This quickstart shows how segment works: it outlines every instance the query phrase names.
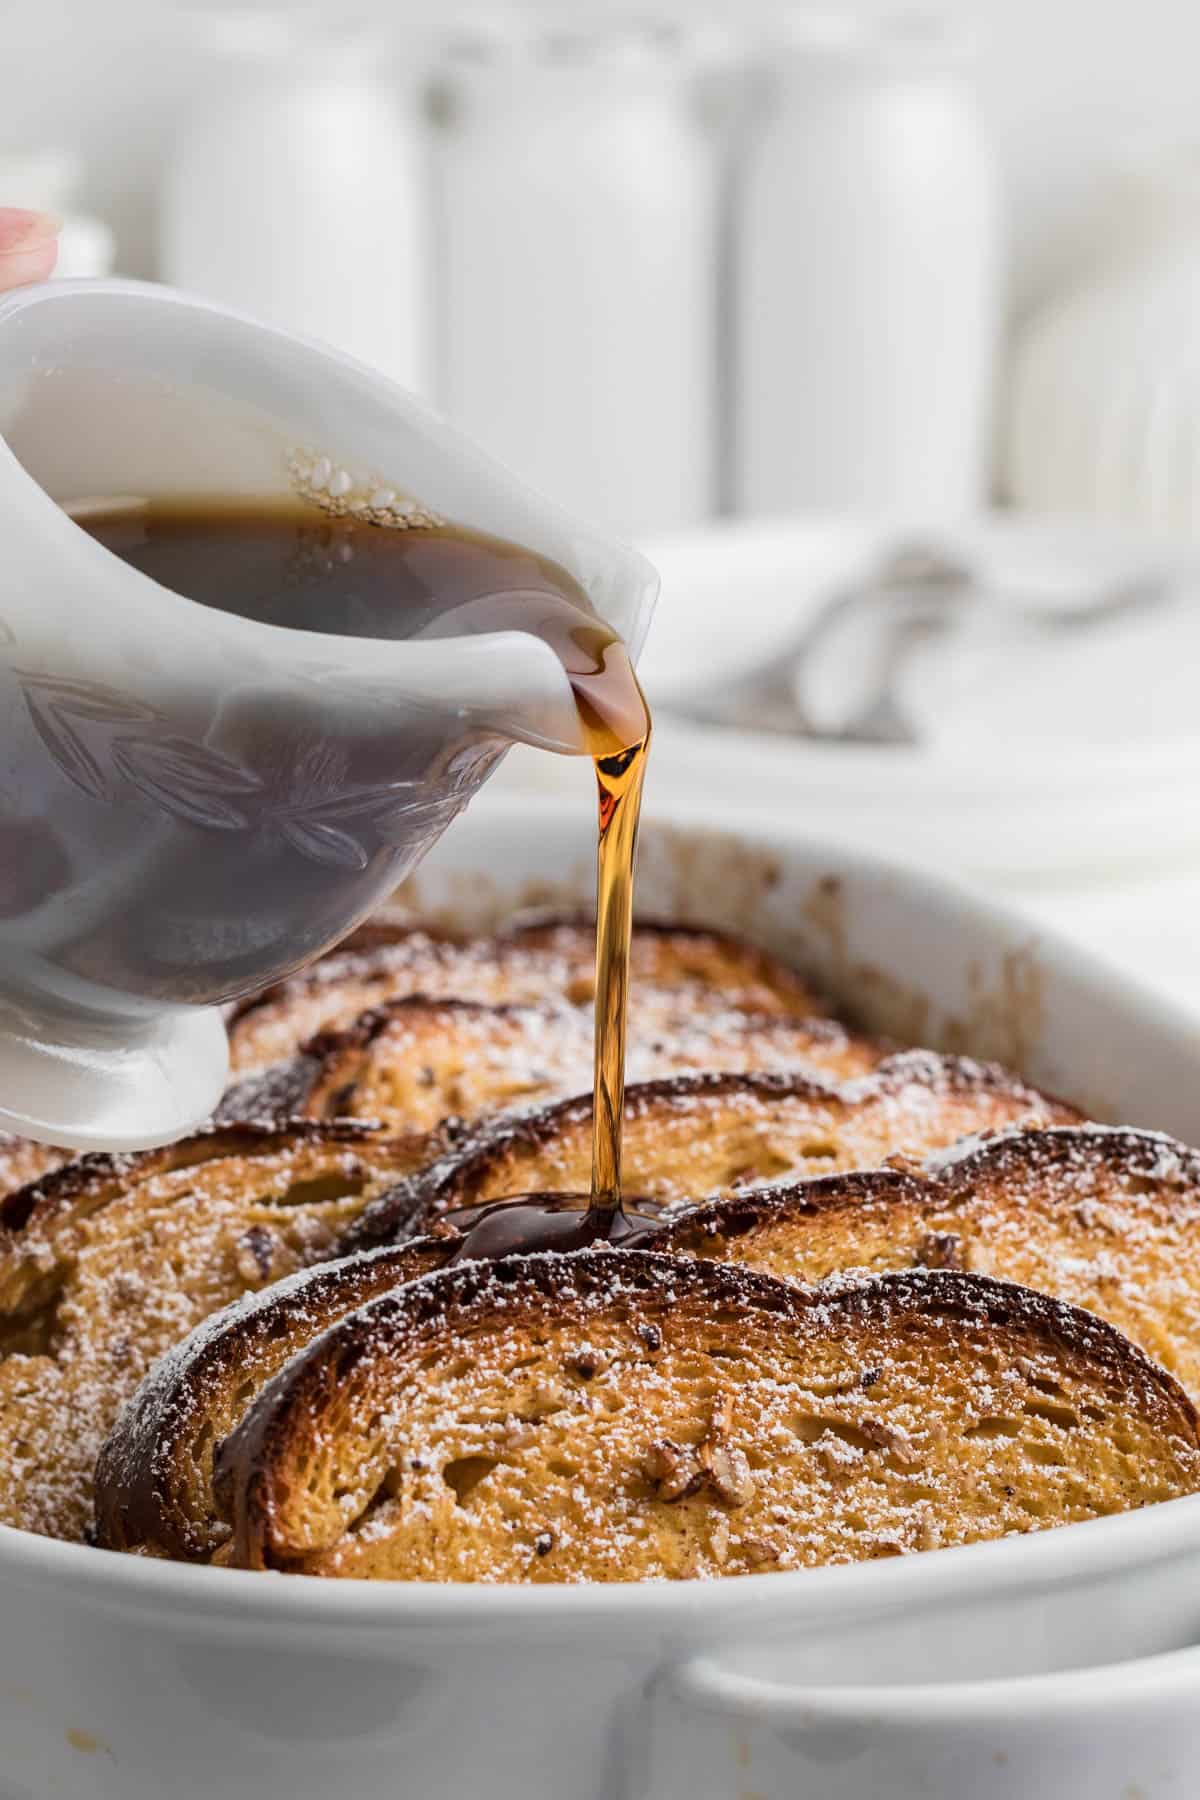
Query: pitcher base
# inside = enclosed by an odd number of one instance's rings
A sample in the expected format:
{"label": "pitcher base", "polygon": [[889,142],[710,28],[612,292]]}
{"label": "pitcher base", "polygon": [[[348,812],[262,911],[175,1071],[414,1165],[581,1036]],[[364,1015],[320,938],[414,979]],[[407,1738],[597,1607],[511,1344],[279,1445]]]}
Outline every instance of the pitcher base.
{"label": "pitcher base", "polygon": [[0,992],[0,1129],[39,1141],[84,1150],[123,1151],[153,1148],[173,1141],[202,1124],[217,1106],[228,1077],[228,1048],[223,1020],[217,1009],[174,1011],[146,1022],[131,1040],[126,1026],[117,1043],[106,1024],[81,1016],[78,1020],[58,1014],[45,1030],[33,1028],[27,1008],[10,1001]]}

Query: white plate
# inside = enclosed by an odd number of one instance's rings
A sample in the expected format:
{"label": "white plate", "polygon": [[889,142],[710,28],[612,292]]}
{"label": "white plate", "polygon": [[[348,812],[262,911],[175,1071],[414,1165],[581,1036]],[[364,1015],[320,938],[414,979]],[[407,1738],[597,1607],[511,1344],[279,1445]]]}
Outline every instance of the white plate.
{"label": "white plate", "polygon": [[[361,1584],[186,1567],[59,1544],[0,1528],[0,1795],[6,1800],[310,1800],[485,1795],[496,1800],[726,1800],[758,1792],[771,1800],[1026,1800],[1119,1800],[1138,1783],[1157,1800],[1191,1800],[1200,1732],[1200,1668],[1186,1655],[1148,1673],[1059,1673],[1181,1648],[1200,1637],[1200,1497],[1043,1534],[879,1563],[700,1584],[558,1588]],[[642,907],[737,927],[806,963],[875,1024],[1000,1054],[1096,1111],[1200,1138],[1200,1035],[1189,1020],[1014,916],[904,867],[806,840],[791,828],[706,830],[682,815],[647,825],[641,883]],[[475,810],[453,828],[413,885],[421,904],[481,923],[529,901],[579,903],[591,891],[595,846],[587,810],[522,803]],[[847,1692],[844,1682],[929,1682],[898,1720],[895,1695]],[[1158,1779],[1165,1757],[1183,1774]]]}
{"label": "white plate", "polygon": [[[1105,880],[1128,873],[1200,864],[1200,823],[1193,824],[1194,796],[1200,789],[1200,730],[1191,691],[1200,653],[1200,575],[1194,554],[1126,531],[994,515],[953,529],[843,520],[722,524],[649,547],[663,578],[661,603],[639,666],[659,726],[650,777],[660,805],[705,796],[717,806],[785,811],[819,833],[925,860],[935,867],[1015,881],[1045,877]],[[718,676],[731,682],[784,645],[830,594],[871,571],[888,548],[915,539],[947,545],[1002,589],[1069,595],[1132,576],[1157,575],[1181,601],[1154,614],[1148,636],[1138,618],[1031,641],[1019,707],[988,679],[986,653],[965,659],[952,690],[914,695],[939,734],[927,749],[813,742],[696,725],[673,710]],[[542,784],[563,776],[532,771],[526,758],[525,773]]]}

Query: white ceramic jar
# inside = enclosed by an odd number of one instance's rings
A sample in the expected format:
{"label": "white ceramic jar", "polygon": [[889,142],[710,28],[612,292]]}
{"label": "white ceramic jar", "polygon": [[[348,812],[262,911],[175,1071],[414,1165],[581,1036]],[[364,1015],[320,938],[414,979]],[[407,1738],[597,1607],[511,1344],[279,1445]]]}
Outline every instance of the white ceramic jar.
{"label": "white ceramic jar", "polygon": [[951,514],[977,506],[987,492],[991,390],[998,303],[998,198],[993,160],[969,81],[963,47],[930,22],[871,22],[838,15],[827,21],[804,16],[765,54],[744,133],[736,200],[736,508],[757,514],[867,506]]}
{"label": "white ceramic jar", "polygon": [[1132,161],[1114,178],[1103,213],[1107,221],[1089,266],[1029,318],[1015,344],[1009,373],[1002,439],[1002,476],[1005,495],[1024,508],[1124,519],[1183,536],[1200,537],[1200,144],[1163,148]]}
{"label": "white ceramic jar", "polygon": [[435,155],[439,286],[438,400],[448,416],[551,498],[613,529],[632,534],[699,520],[713,507],[715,446],[716,153],[697,100],[688,49],[661,37],[601,33],[564,40],[516,33],[466,45],[445,61],[438,90],[439,129]]}
{"label": "white ceramic jar", "polygon": [[428,387],[427,329],[430,295],[426,147],[414,87],[407,96],[381,72],[378,45],[278,15],[244,12],[191,19],[209,68],[166,170],[161,217],[161,272],[169,283],[246,312],[275,326],[327,341],[419,393]]}

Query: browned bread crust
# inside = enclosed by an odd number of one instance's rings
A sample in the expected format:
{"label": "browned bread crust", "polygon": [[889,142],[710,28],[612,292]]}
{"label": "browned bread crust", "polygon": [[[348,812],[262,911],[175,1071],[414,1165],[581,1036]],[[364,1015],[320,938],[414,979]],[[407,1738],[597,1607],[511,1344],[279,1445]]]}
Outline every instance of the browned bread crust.
{"label": "browned bread crust", "polygon": [[334,1324],[270,1380],[218,1456],[218,1478],[231,1509],[235,1535],[222,1561],[329,1576],[482,1581],[649,1580],[853,1561],[1043,1528],[1190,1493],[1200,1488],[1200,1434],[1192,1405],[1175,1381],[1102,1320],[1012,1284],[950,1272],[891,1275],[833,1290],[801,1290],[745,1269],[629,1251],[465,1264],[381,1295]]}
{"label": "browned bread crust", "polygon": [[887,1171],[845,1176],[729,1197],[672,1220],[653,1238],[656,1250],[741,1263],[786,1279],[814,1283],[849,1270],[872,1273],[923,1266],[968,1269],[1014,1280],[1104,1316],[1174,1374],[1192,1394],[1200,1394],[1200,1154],[1160,1134],[1090,1125],[1049,1129],[960,1145],[932,1158],[927,1178]]}
{"label": "browned bread crust", "polygon": [[[219,1118],[358,1118],[406,1131],[430,1131],[448,1116],[474,1121],[494,1112],[528,1108],[581,1092],[591,1083],[595,1030],[590,1010],[563,1004],[494,1004],[419,995],[392,1000],[363,1014],[348,1028],[318,1034],[289,1062],[237,1084],[222,1101]],[[726,1008],[715,995],[700,1005],[691,993],[652,990],[642,994],[631,1021],[628,1067],[630,1081],[647,1080],[685,1071],[795,1067],[839,1080],[867,1072],[879,1062],[886,1048],[825,1018],[793,1019]]]}
{"label": "browned bread crust", "polygon": [[[386,928],[374,928],[367,948],[334,953],[238,1008],[229,1026],[233,1069],[245,1074],[288,1059],[316,1032],[350,1026],[360,1013],[392,999],[415,994],[499,1003],[589,1003],[594,994],[595,931],[590,922],[574,920],[543,920],[496,935],[462,943],[416,931],[401,931],[389,942]],[[797,972],[753,946],[715,932],[649,922],[636,926],[631,953],[631,984],[635,995],[650,989],[691,993],[711,1010],[714,994],[729,1009],[796,1017],[828,1010]]]}
{"label": "browned bread crust", "polygon": [[0,1132],[0,1196],[33,1182],[52,1170],[71,1160],[75,1153],[68,1149],[46,1145],[16,1135]]}
{"label": "browned bread crust", "polygon": [[101,1547],[119,1550],[145,1549],[181,1560],[207,1560],[229,1538],[229,1528],[213,1496],[214,1447],[238,1424],[256,1395],[292,1356],[349,1312],[386,1291],[443,1267],[458,1247],[453,1237],[430,1237],[305,1269],[248,1295],[207,1319],[160,1357],[122,1409],[97,1461],[95,1498],[96,1538]]}
{"label": "browned bread crust", "polygon": [[[918,1158],[976,1131],[1077,1120],[1076,1110],[1040,1094],[1000,1067],[926,1052],[905,1052],[888,1058],[866,1077],[836,1086],[802,1073],[701,1074],[633,1085],[626,1092],[623,1168],[626,1192],[666,1203],[795,1177],[877,1165],[896,1155]],[[348,1251],[427,1231],[449,1210],[524,1192],[586,1192],[590,1177],[592,1101],[586,1094],[520,1117],[487,1121],[434,1165],[402,1181],[358,1217],[342,1243]]]}
{"label": "browned bread crust", "polygon": [[326,1257],[354,1214],[415,1164],[417,1146],[361,1126],[301,1124],[277,1132],[246,1127],[202,1133],[177,1145],[133,1157],[87,1157],[4,1199],[0,1210],[0,1522],[66,1537],[78,1536],[90,1519],[94,1459],[124,1397],[133,1392],[151,1361],[202,1319],[241,1294]]}

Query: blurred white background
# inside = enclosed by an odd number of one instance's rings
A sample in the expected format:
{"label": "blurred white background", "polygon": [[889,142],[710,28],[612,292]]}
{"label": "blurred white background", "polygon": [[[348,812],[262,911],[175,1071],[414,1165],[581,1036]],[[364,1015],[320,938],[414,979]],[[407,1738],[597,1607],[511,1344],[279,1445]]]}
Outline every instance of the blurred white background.
{"label": "blurred white background", "polygon": [[[1144,131],[1190,134],[1197,129],[1197,70],[1200,65],[1200,10],[1189,0],[959,0],[944,10],[971,23],[981,46],[978,82],[982,105],[996,141],[1007,189],[1014,304],[1018,310],[1043,293],[1074,255],[1097,184],[1124,139]],[[10,1],[0,12],[0,61],[23,74],[6,88],[0,120],[0,148],[7,150],[53,141],[74,143],[85,155],[84,199],[116,225],[122,271],[146,275],[155,272],[154,194],[164,148],[198,76],[194,61],[181,51],[170,20],[185,10],[169,0]],[[422,56],[456,15],[454,7],[361,2],[338,11],[377,19],[394,42],[397,69]],[[654,8],[684,21],[726,20],[745,27],[778,11],[765,0],[729,0],[724,4]],[[637,16],[637,8],[599,8],[585,0],[560,0],[551,17]],[[488,14],[484,4],[459,14],[468,23]]]}
{"label": "blurred white background", "polygon": [[[940,33],[896,25],[895,4],[786,8],[756,0],[646,8],[415,5],[185,7],[166,0],[13,0],[0,10],[0,202],[48,203],[81,216],[70,242],[78,265],[164,277],[336,340],[421,391],[547,492],[652,549],[666,581],[646,678],[660,718],[656,792],[702,789],[716,802],[802,809],[814,822],[985,877],[1165,984],[1200,990],[1191,926],[1200,897],[1200,832],[1191,825],[1200,749],[1186,698],[1200,582],[1200,10],[1193,0],[984,0],[939,7]],[[775,670],[773,734],[765,698],[730,684],[757,661]],[[714,672],[735,702],[723,727],[711,722]],[[536,784],[566,777],[528,759],[517,776]]]}

